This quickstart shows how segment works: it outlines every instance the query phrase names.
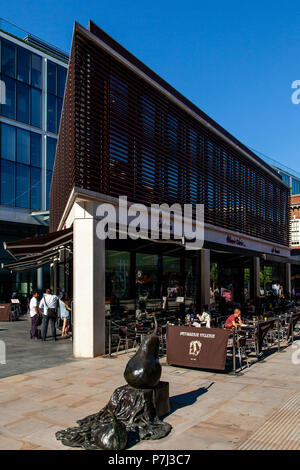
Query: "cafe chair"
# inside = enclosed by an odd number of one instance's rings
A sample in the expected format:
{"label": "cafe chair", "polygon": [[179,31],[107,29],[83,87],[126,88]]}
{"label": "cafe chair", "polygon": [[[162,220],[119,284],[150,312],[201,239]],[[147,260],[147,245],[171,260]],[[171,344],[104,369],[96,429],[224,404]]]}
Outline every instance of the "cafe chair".
{"label": "cafe chair", "polygon": [[167,327],[166,325],[162,325],[159,331],[160,346],[160,353],[161,355],[165,355],[167,351]]}
{"label": "cafe chair", "polygon": [[245,336],[239,336],[236,343],[237,347],[239,360],[240,368],[241,370],[242,368],[242,361],[243,355],[246,361],[247,367],[248,369],[249,367],[248,357],[247,350],[247,346],[246,341],[247,343],[247,337]]}
{"label": "cafe chair", "polygon": [[126,353],[128,350],[128,346],[130,342],[132,342],[132,346],[133,348],[136,344],[136,337],[132,337],[128,336],[128,328],[126,327],[120,327],[119,330],[119,339],[117,349],[117,354],[119,351],[120,345],[123,344],[124,344],[124,352]]}

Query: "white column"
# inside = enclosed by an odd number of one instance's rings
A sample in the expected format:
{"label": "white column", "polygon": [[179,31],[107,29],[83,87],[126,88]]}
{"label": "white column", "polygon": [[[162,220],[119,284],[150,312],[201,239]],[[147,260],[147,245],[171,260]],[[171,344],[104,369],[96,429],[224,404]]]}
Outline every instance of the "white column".
{"label": "white column", "polygon": [[286,278],[285,280],[286,284],[285,289],[286,287],[286,292],[287,294],[291,294],[292,287],[291,284],[291,265],[292,264],[288,263],[285,265],[286,269]]}
{"label": "white column", "polygon": [[254,299],[260,295],[260,258],[258,257],[254,257],[253,260],[253,287],[254,291],[255,292],[251,293],[251,298],[253,298]]}
{"label": "white column", "polygon": [[44,292],[45,288],[44,290],[43,281],[43,268],[41,267],[37,269],[37,288],[42,291]]}
{"label": "white column", "polygon": [[206,305],[210,306],[210,250],[208,249],[202,249],[201,252],[201,301],[202,305]]}
{"label": "white column", "polygon": [[73,249],[74,257],[73,264],[74,302],[73,306],[74,310],[73,323],[73,353],[75,357],[89,358],[105,354],[105,241],[97,239],[96,232],[96,220],[94,219],[92,210],[87,210],[84,204],[76,204],[75,213],[73,239]]}

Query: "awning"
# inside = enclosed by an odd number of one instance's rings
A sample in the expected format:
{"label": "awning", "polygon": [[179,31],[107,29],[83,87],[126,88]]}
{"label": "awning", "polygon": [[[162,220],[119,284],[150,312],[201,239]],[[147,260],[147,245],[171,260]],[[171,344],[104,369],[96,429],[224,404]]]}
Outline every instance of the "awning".
{"label": "awning", "polygon": [[8,269],[11,271],[24,271],[30,269],[36,269],[44,265],[50,264],[53,261],[62,259],[65,255],[65,250],[69,250],[73,240],[73,228],[50,233],[36,237],[27,238],[13,242],[3,242],[4,249],[16,260],[10,263],[2,264],[2,268]]}

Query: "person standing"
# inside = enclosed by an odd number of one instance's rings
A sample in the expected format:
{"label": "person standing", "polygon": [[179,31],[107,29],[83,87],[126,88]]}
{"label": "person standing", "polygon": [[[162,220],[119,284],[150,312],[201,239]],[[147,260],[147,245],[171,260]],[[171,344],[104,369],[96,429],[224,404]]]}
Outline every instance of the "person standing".
{"label": "person standing", "polygon": [[60,316],[63,321],[62,330],[61,336],[63,337],[67,336],[67,335],[69,328],[70,315],[71,309],[69,305],[69,301],[67,293],[64,293],[61,299],[59,299],[59,302]]}
{"label": "person standing", "polygon": [[49,320],[51,324],[52,336],[55,342],[56,340],[56,329],[55,322],[56,324],[57,314],[58,298],[56,295],[52,295],[50,289],[47,289],[45,294],[44,294],[42,299],[41,299],[39,307],[43,309],[44,313],[43,326],[43,332],[42,337],[43,341],[46,341],[48,326]]}
{"label": "person standing", "polygon": [[29,309],[31,320],[31,339],[33,339],[37,340],[38,338],[38,330],[39,320],[38,299],[38,295],[39,295],[37,291],[33,291],[32,297],[29,304]]}

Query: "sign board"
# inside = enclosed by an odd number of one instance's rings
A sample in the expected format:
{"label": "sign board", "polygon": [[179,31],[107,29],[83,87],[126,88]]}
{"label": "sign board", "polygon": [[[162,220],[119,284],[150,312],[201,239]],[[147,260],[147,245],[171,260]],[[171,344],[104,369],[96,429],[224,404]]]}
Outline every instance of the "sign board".
{"label": "sign board", "polygon": [[230,332],[221,329],[209,328],[184,327],[178,326],[168,326],[167,347],[167,360],[168,364],[188,367],[208,369],[224,370],[226,361],[227,345]]}

